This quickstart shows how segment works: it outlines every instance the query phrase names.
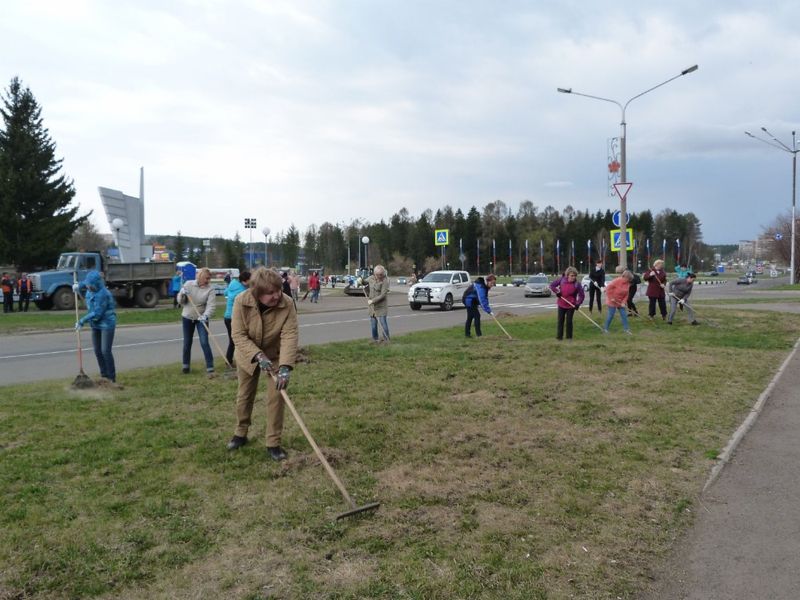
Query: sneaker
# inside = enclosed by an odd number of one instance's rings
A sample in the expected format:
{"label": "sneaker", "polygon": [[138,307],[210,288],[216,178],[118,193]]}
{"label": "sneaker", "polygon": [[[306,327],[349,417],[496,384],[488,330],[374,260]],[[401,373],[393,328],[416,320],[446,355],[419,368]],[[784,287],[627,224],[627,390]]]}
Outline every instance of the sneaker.
{"label": "sneaker", "polygon": [[248,442],[247,437],[245,437],[234,435],[231,439],[226,446],[228,450],[236,450],[243,446]]}
{"label": "sneaker", "polygon": [[672,325],[673,324],[672,321],[667,321],[666,323],[669,325]]}
{"label": "sneaker", "polygon": [[277,447],[267,447],[267,452],[270,458],[275,461],[279,462],[285,460],[287,456],[286,452],[279,446]]}
{"label": "sneaker", "polygon": [[604,334],[608,334],[609,332],[609,330],[608,329],[604,329],[602,330]]}
{"label": "sneaker", "polygon": [[627,329],[623,331],[625,332],[624,333],[630,336],[632,336],[633,335],[631,331],[632,330]]}
{"label": "sneaker", "polygon": [[207,371],[207,377],[208,379],[212,379],[216,378],[217,374],[213,371]]}
{"label": "sneaker", "polygon": [[693,326],[697,326],[699,325],[699,321],[698,323],[695,319],[695,321],[692,321],[691,324]]}
{"label": "sneaker", "polygon": [[188,374],[190,373],[190,369],[188,366],[184,366],[182,369],[182,373],[184,374]]}

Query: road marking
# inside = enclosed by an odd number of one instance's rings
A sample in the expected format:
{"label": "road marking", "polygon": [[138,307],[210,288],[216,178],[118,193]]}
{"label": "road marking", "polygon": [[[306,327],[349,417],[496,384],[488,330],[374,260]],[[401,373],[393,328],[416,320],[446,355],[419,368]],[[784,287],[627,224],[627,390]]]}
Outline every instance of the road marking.
{"label": "road marking", "polygon": [[[0,360],[50,356],[76,353],[76,348],[63,350],[0,356]],[[183,337],[160,340],[153,340],[149,341],[114,345],[112,349],[121,349],[160,344],[182,342]],[[365,322],[369,320],[369,316],[361,318],[302,324],[298,327],[303,328]],[[541,308],[553,309],[555,305],[523,303],[516,304],[506,303],[494,304],[494,308],[528,308],[532,309]],[[413,312],[388,316],[389,319],[410,318],[441,316],[442,311],[426,311],[424,312]],[[227,332],[211,334],[211,337],[227,336]],[[86,349],[85,352],[91,352],[91,349]]]}

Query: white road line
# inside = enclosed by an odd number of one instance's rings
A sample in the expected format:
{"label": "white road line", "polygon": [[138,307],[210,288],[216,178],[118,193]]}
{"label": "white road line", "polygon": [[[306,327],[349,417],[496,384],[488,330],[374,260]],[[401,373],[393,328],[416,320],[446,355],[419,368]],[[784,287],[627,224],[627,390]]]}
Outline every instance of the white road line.
{"label": "white road line", "polygon": [[[68,349],[55,351],[0,356],[0,360],[50,356],[75,353],[77,349]],[[183,337],[169,339],[123,344],[115,344],[113,348],[118,349],[160,344],[182,342]],[[362,323],[368,321],[369,317],[362,318],[303,324],[298,326],[304,328],[352,323]],[[390,319],[426,317],[435,316],[441,316],[441,311],[425,311],[394,315],[389,316]],[[494,308],[528,308],[532,309],[541,308],[553,309],[554,305],[524,303],[524,304],[509,304],[495,304]],[[218,337],[223,336],[227,338],[227,333],[214,333],[211,337]],[[84,352],[93,352],[88,347]]]}

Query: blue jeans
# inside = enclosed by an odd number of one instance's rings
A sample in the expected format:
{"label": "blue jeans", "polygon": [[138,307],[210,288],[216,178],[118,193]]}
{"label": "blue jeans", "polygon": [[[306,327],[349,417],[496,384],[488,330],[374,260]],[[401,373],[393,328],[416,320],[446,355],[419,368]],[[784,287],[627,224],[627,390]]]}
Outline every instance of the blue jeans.
{"label": "blue jeans", "polygon": [[205,358],[207,371],[214,371],[214,363],[213,354],[209,344],[208,333],[204,325],[194,320],[182,317],[183,333],[183,353],[182,362],[184,368],[189,368],[191,361],[191,350],[195,327],[197,331],[203,353]]}
{"label": "blue jeans", "polygon": [[311,293],[311,297],[310,301],[316,303],[318,303],[320,293],[320,289],[313,289]]}
{"label": "blue jeans", "polygon": [[604,328],[607,332],[615,313],[615,312],[619,311],[620,316],[624,330],[627,331],[629,330],[629,326],[627,313],[627,309],[624,307],[618,307],[608,306],[608,313],[605,321]]}
{"label": "blue jeans", "polygon": [[389,341],[389,331],[387,318],[386,314],[382,316],[370,316],[371,327],[372,335],[373,340],[377,341],[379,339],[378,328],[378,319],[382,327],[382,336],[385,340]]}
{"label": "blue jeans", "polygon": [[115,333],[115,329],[100,329],[92,328],[92,342],[95,354],[98,364],[101,376],[114,382],[116,377],[115,364],[112,352],[113,341]]}

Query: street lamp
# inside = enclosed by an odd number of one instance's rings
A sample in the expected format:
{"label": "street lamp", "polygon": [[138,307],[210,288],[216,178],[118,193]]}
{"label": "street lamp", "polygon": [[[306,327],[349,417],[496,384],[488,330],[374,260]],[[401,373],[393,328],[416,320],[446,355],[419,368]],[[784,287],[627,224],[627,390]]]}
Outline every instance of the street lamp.
{"label": "street lamp", "polygon": [[112,220],[111,224],[114,230],[115,234],[115,243],[117,247],[117,255],[118,261],[122,262],[122,258],[121,253],[119,241],[119,233],[120,229],[124,226],[124,222],[121,218],[117,217]]}
{"label": "street lamp", "polygon": [[[621,183],[627,183],[626,138],[626,124],[625,113],[628,105],[634,100],[680,77],[698,70],[698,65],[693,65],[674,76],[630,98],[624,105],[615,100],[597,96],[575,92],[570,88],[557,88],[557,92],[580,96],[612,103],[617,105],[621,109],[620,162],[620,177]],[[620,227],[621,233],[620,238],[619,265],[627,269],[627,223],[626,198],[620,194]]]}
{"label": "street lamp", "polygon": [[256,218],[244,218],[244,228],[250,230],[249,247],[249,267],[252,271],[253,258],[252,237],[252,230],[256,228],[256,224],[257,222]]}
{"label": "street lamp", "polygon": [[796,132],[792,130],[792,147],[790,148],[782,142],[778,140],[763,126],[762,131],[769,135],[773,141],[767,140],[747,132],[743,132],[748,136],[763,142],[782,151],[792,154],[792,207],[791,238],[790,261],[790,284],[795,284],[795,250],[796,228],[796,176],[797,154],[800,150],[797,143]]}
{"label": "street lamp", "polygon": [[365,235],[361,238],[361,242],[365,245],[364,252],[364,270],[368,269],[369,260],[368,257],[368,245],[371,239]]}
{"label": "street lamp", "polygon": [[269,263],[268,258],[268,238],[271,231],[269,227],[263,227],[262,232],[265,238],[265,255],[264,266],[268,268]]}

